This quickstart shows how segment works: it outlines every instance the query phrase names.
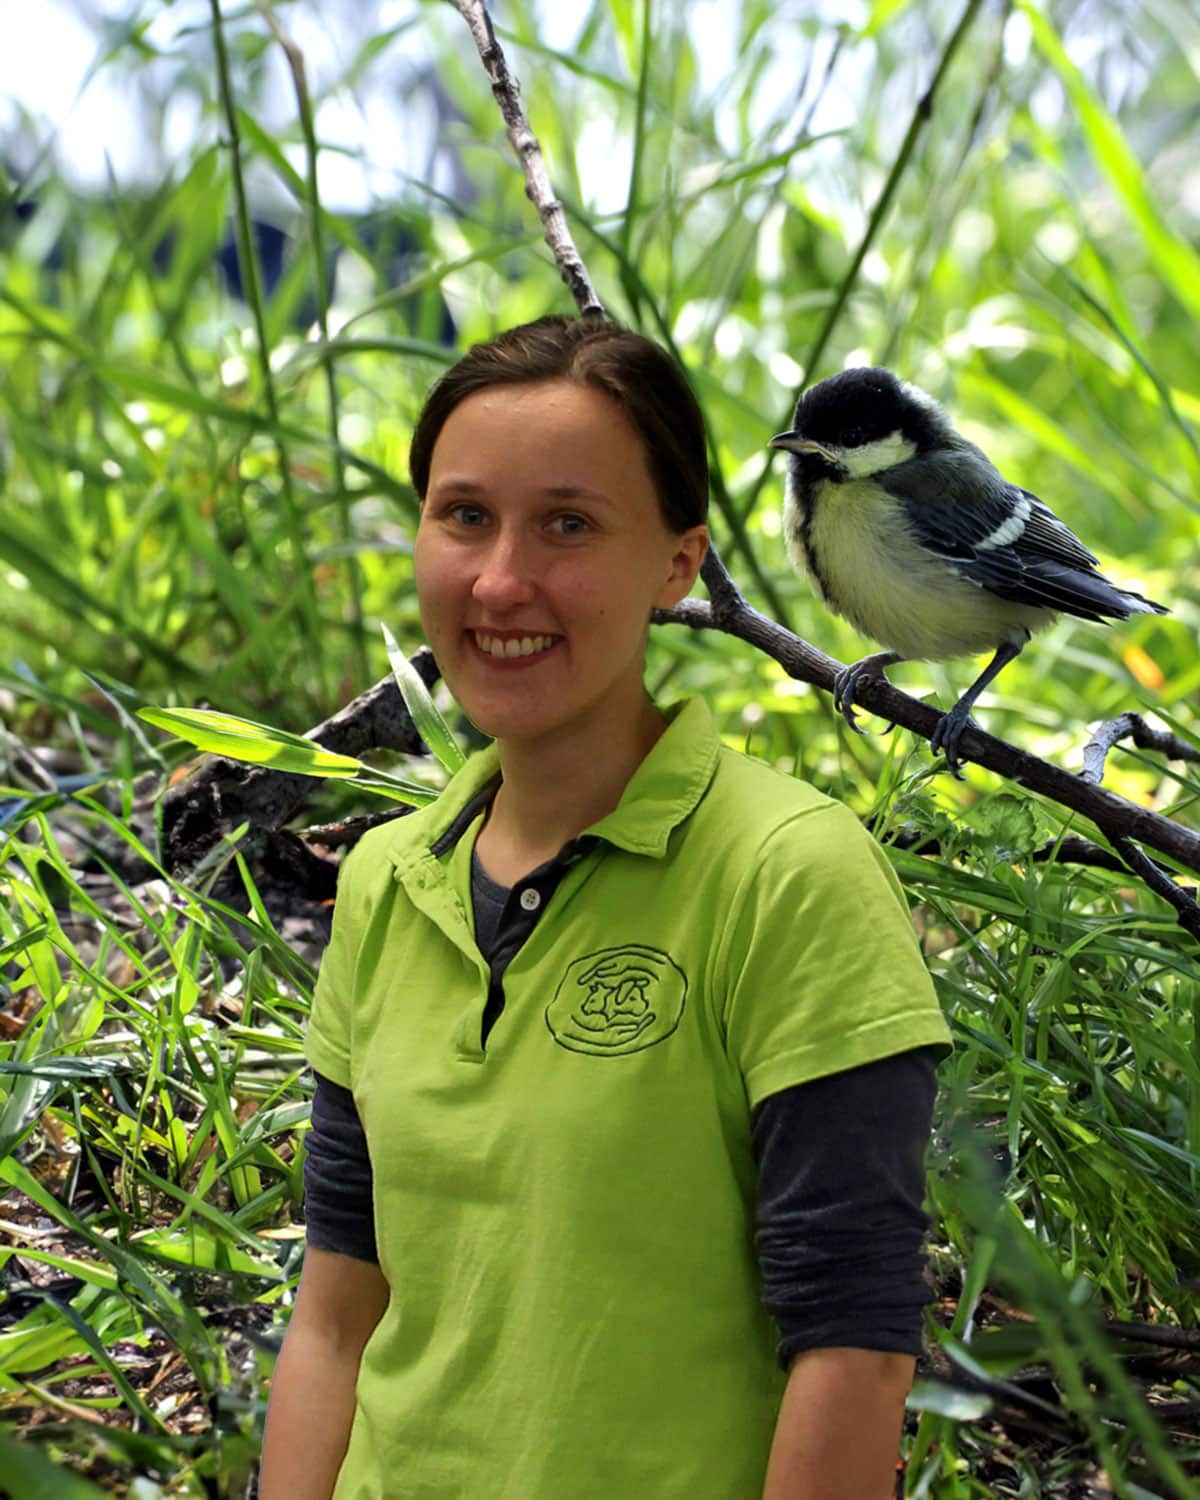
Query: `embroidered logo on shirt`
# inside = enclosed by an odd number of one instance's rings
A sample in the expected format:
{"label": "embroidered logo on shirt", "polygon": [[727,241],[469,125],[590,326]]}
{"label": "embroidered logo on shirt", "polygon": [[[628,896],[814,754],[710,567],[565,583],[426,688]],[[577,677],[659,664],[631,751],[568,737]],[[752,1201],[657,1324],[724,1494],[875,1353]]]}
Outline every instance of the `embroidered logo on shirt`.
{"label": "embroidered logo on shirt", "polygon": [[687,982],[685,975],[664,952],[640,945],[625,945],[588,954],[570,963],[546,1012],[547,1024],[556,1041],[566,1049],[598,1056],[621,1055],[647,1049],[674,1033],[684,1010]]}

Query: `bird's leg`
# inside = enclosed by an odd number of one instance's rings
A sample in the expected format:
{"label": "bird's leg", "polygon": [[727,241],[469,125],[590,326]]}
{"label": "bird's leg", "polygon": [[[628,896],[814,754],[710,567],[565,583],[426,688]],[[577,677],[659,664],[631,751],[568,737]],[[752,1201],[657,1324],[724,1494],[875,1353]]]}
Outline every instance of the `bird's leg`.
{"label": "bird's leg", "polygon": [[886,679],[885,668],[904,660],[897,653],[883,652],[868,656],[840,670],[835,677],[833,695],[834,708],[842,713],[849,727],[856,733],[863,733],[852,710],[859,681],[865,676]]}
{"label": "bird's leg", "polygon": [[1006,641],[1000,645],[991,661],[949,711],[941,718],[930,739],[931,749],[935,752],[941,749],[945,756],[947,767],[956,779],[962,779],[957,753],[958,745],[962,734],[970,722],[969,711],[985,687],[992,682],[1001,670],[1019,654],[1025,643],[1015,644]]}

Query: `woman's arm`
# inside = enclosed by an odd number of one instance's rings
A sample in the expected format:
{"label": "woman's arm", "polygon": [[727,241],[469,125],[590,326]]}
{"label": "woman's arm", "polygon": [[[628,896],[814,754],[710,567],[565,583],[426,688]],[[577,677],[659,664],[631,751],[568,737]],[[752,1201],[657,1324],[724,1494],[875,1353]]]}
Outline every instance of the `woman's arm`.
{"label": "woman's arm", "polygon": [[817,1348],[802,1353],[793,1361],[778,1418],[762,1500],[890,1500],[894,1493],[899,1436],[907,1394],[911,1386],[915,1363],[911,1356],[849,1348]]}
{"label": "woman's arm", "polygon": [[312,1247],[306,1252],[296,1303],[272,1379],[258,1492],[259,1500],[330,1500],[348,1441],[355,1405],[355,1387],[362,1350],[387,1306],[388,1286],[377,1264]]}

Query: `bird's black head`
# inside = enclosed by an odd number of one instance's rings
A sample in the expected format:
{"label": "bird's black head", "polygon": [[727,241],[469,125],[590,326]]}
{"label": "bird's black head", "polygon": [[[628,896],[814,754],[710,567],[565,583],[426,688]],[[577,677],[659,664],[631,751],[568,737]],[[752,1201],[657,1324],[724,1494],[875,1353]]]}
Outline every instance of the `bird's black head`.
{"label": "bird's black head", "polygon": [[866,477],[944,445],[954,435],[944,411],[931,397],[880,367],[852,367],[809,388],[798,401],[792,430],[771,439],[771,446],[787,449],[795,466],[824,472],[838,480]]}

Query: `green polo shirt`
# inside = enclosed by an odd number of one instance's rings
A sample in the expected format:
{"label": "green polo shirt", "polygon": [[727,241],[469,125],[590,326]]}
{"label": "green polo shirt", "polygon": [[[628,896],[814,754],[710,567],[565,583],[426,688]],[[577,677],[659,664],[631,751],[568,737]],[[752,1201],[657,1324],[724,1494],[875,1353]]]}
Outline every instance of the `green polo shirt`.
{"label": "green polo shirt", "polygon": [[361,1359],[355,1418],[335,1500],[758,1500],[783,1387],[774,1328],[762,1305],[753,1237],[755,1171],[750,1142],[750,1110],[773,1091],[948,1037],[898,884],[882,853],[849,811],[805,784],[722,747],[706,707],[698,699],[679,708],[612,813],[587,830],[595,841],[565,873],[504,975],[504,1010],[481,1043],[490,972],[473,941],[469,861],[482,814],[457,841],[443,835],[498,768],[495,747],[472,758],[431,807],[366,834],[345,865],[310,1022],[307,1053],[313,1068],[353,1091],[372,1159],[377,1250],[392,1298]]}

